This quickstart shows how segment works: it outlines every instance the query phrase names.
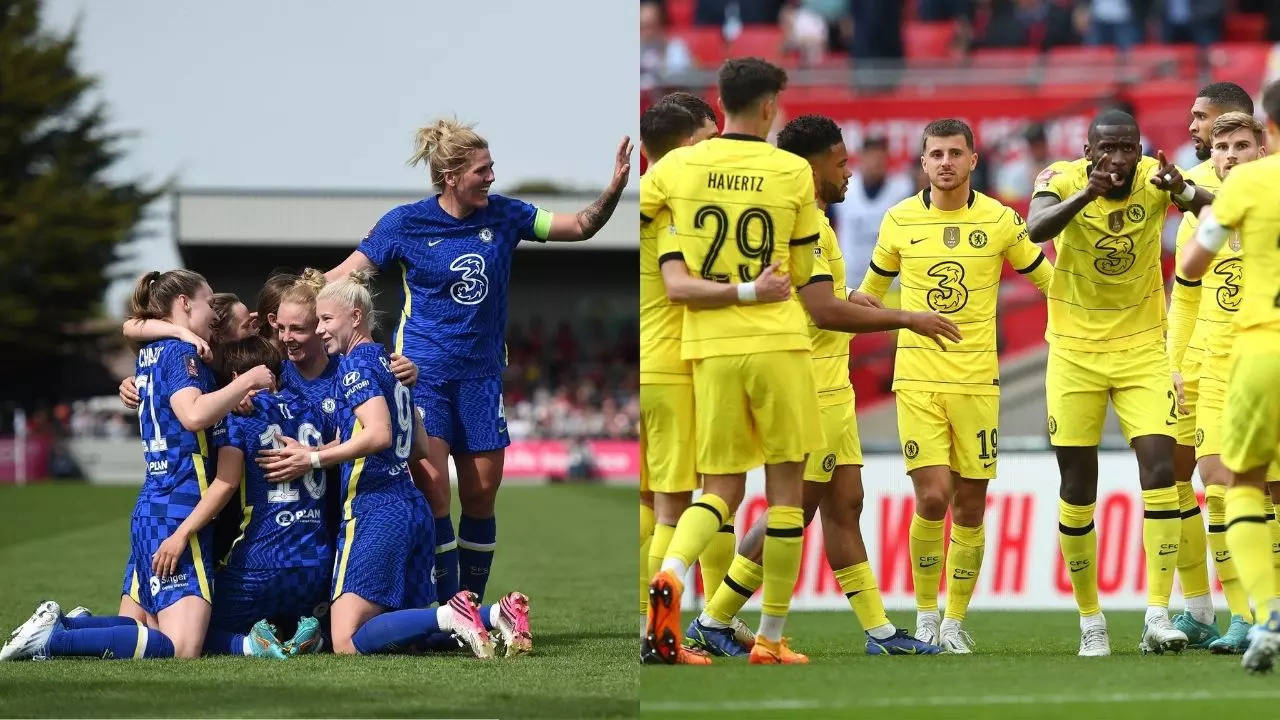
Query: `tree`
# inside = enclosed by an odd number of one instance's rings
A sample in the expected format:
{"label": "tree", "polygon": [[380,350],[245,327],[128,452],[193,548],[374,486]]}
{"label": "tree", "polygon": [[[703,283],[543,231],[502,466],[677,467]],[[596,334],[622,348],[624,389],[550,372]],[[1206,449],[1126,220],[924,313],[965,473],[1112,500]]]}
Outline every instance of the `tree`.
{"label": "tree", "polygon": [[70,383],[101,371],[97,355],[102,331],[87,331],[101,315],[101,298],[110,279],[105,270],[160,189],[144,188],[140,182],[112,182],[106,172],[120,159],[122,134],[106,129],[105,106],[86,97],[97,81],[78,72],[73,57],[77,42],[76,28],[61,36],[41,29],[40,0],[0,0],[0,359],[0,397],[26,403],[65,397]]}

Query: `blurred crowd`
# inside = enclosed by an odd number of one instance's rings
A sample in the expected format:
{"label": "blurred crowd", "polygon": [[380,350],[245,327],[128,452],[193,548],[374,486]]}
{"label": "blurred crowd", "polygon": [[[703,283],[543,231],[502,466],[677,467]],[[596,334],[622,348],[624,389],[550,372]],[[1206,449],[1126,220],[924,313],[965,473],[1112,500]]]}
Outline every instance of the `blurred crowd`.
{"label": "blurred crowd", "polygon": [[955,55],[974,49],[1028,47],[1042,49],[1071,45],[1113,45],[1123,50],[1140,42],[1191,43],[1204,47],[1221,40],[1230,21],[1245,14],[1264,23],[1263,38],[1280,42],[1280,3],[1273,0],[642,0],[640,21],[642,85],[650,78],[676,74],[696,67],[695,57],[679,34],[667,32],[675,18],[692,26],[720,26],[726,40],[734,40],[746,26],[774,25],[780,29],[784,52],[796,54],[805,65],[837,53],[857,59],[901,59],[905,56],[904,35],[921,23],[955,23],[946,36]]}
{"label": "blurred crowd", "polygon": [[[504,374],[505,402],[509,431],[513,440],[588,438],[635,439],[638,435],[638,330],[634,318],[592,319],[573,324],[564,321],[551,328],[538,316],[526,323],[512,322],[507,336],[508,366]],[[115,395],[96,398],[59,403],[38,409],[27,417],[28,432],[59,438],[138,438],[137,413],[123,409]],[[0,413],[0,435],[11,434],[12,413]]]}

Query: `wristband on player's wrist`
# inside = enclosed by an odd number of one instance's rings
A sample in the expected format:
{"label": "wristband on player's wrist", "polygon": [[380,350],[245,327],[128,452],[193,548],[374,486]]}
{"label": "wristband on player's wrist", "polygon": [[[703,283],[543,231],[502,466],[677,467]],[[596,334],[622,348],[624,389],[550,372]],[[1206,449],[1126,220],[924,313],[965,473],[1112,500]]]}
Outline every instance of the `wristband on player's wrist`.
{"label": "wristband on player's wrist", "polygon": [[1179,193],[1175,195],[1176,199],[1184,203],[1188,202],[1195,197],[1195,186],[1188,182],[1184,182],[1184,189]]}
{"label": "wristband on player's wrist", "polygon": [[311,467],[315,469],[319,469],[322,467],[320,461],[320,455],[318,451],[312,451],[310,454],[310,463]]}
{"label": "wristband on player's wrist", "polygon": [[742,282],[737,285],[737,295],[740,302],[745,303],[753,303],[757,301],[757,296],[754,282]]}

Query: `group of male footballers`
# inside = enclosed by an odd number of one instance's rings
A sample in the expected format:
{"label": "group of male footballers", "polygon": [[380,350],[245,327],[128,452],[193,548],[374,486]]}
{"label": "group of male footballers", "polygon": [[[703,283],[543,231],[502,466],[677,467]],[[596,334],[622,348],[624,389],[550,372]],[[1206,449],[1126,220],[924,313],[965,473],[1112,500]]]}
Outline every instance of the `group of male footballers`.
{"label": "group of male footballers", "polygon": [[[1233,83],[1213,83],[1197,93],[1190,128],[1201,164],[1184,174],[1161,153],[1143,156],[1137,120],[1121,110],[1103,110],[1092,120],[1081,159],[1053,163],[1036,177],[1028,218],[970,187],[978,159],[970,126],[957,119],[934,120],[923,131],[920,160],[930,186],[886,212],[869,266],[855,291],[846,285],[846,267],[824,211],[845,196],[848,152],[835,122],[815,114],[791,119],[768,144],[787,75],[762,59],[743,58],[726,61],[718,73],[722,132],[709,105],[694,95],[673,92],[646,110],[641,121],[642,150],[651,165],[641,184],[641,402],[642,484],[640,577],[644,662],[709,665],[711,656],[748,656],[752,664],[806,664],[782,634],[801,559],[803,528],[820,511],[827,558],[864,631],[868,654],[971,654],[976,644],[962,626],[982,565],[987,485],[996,477],[999,391],[995,316],[1004,261],[1043,291],[1048,305],[1047,430],[1060,467],[1059,539],[1080,614],[1080,656],[1110,655],[1109,632],[1098,601],[1096,532],[1097,452],[1109,400],[1138,461],[1149,602],[1138,649],[1145,653],[1177,652],[1189,646],[1243,655],[1246,668],[1266,670],[1280,647],[1272,537],[1280,532],[1264,491],[1265,470],[1280,442],[1280,401],[1272,391],[1280,362],[1266,352],[1280,332],[1280,296],[1272,291],[1280,207],[1263,202],[1271,157],[1240,170],[1279,141],[1280,86],[1265,93],[1266,126],[1254,119],[1250,95]],[[915,634],[888,622],[859,528],[862,464],[848,363],[850,333],[906,329],[898,335],[893,387],[902,451],[917,500],[909,540],[917,609]],[[746,471],[764,465],[767,511],[734,550],[734,513],[744,496]],[[1168,314],[1161,263],[1161,233],[1170,204],[1185,214],[1178,236],[1179,273]],[[699,563],[708,604],[686,629],[680,615],[685,575]],[[1209,546],[1233,616],[1225,635],[1215,626],[1205,547]],[[735,615],[760,587],[764,592],[759,629],[754,634]],[[1187,611],[1173,619],[1167,610],[1175,573],[1180,575]],[[1199,467],[1210,515],[1207,537],[1190,475]],[[880,301],[897,278],[902,310],[885,309]],[[945,609],[938,610],[939,582],[948,581]],[[1036,245],[1050,242],[1056,249],[1053,263]],[[947,510],[952,516],[949,548],[943,549]]]}

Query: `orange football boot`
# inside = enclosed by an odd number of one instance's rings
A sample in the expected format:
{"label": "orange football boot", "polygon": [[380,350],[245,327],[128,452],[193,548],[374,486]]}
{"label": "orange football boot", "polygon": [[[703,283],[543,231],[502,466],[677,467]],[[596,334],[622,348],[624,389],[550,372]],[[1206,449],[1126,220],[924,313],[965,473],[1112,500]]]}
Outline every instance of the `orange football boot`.
{"label": "orange football boot", "polygon": [[684,584],[670,571],[660,571],[651,581],[649,587],[649,603],[642,656],[646,662],[658,662],[666,664],[675,664],[679,662],[683,634],[681,627],[681,597]]}
{"label": "orange football boot", "polygon": [[806,655],[792,651],[788,646],[789,639],[785,637],[776,645],[761,635],[757,635],[755,644],[748,659],[750,664],[808,664],[809,660]]}

